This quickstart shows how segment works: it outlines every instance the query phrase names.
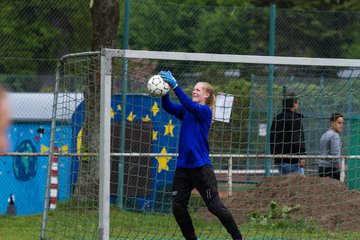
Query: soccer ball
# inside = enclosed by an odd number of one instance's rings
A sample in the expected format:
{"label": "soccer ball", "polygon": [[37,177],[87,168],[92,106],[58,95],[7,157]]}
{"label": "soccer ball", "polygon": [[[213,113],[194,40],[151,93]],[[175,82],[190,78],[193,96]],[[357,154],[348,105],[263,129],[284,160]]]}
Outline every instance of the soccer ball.
{"label": "soccer ball", "polygon": [[169,84],[162,79],[161,75],[153,75],[149,80],[147,84],[147,88],[148,90],[151,94],[152,95],[156,97],[161,97],[165,96],[168,92],[170,88]]}

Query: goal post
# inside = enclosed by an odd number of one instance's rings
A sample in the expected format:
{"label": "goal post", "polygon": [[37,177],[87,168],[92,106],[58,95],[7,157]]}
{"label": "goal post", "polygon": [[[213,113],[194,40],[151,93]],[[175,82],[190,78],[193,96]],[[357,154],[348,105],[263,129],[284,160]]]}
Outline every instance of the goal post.
{"label": "goal post", "polygon": [[101,103],[100,108],[100,135],[99,158],[99,171],[100,169],[99,178],[99,192],[100,196],[99,201],[99,237],[104,240],[109,239],[109,228],[110,224],[109,220],[110,212],[110,175],[107,173],[111,172],[110,164],[111,140],[111,118],[109,113],[111,112],[111,92],[112,80],[111,71],[112,57],[118,57],[116,56],[110,56],[106,50],[104,54],[102,51],[101,64],[100,70],[101,72],[100,84],[101,90],[100,99]]}
{"label": "goal post", "polygon": [[[357,159],[360,159],[360,101],[356,97],[360,89],[360,59],[337,59],[236,55],[154,51],[103,49],[101,51],[72,54],[61,57],[57,71],[46,193],[44,207],[41,239],[173,239],[182,237],[171,211],[171,185],[176,163],[178,140],[181,122],[162,109],[160,98],[152,97],[146,90],[147,80],[161,70],[171,70],[181,87],[189,96],[196,82],[205,81],[211,83],[217,95],[214,117],[209,136],[210,154],[219,183],[219,190],[225,204],[233,215],[244,236],[251,239],[285,237],[289,239],[299,239],[304,236],[312,239],[339,238],[338,231],[347,231],[351,237],[360,236],[357,217],[360,207],[353,210],[346,208],[326,213],[324,209],[331,208],[336,195],[349,204],[355,205],[358,194],[351,190],[360,190],[360,165]],[[273,162],[274,155],[268,154],[270,126],[269,116],[273,117],[282,111],[282,99],[287,92],[295,92],[300,100],[299,112],[303,114],[306,151],[301,157],[306,159],[305,177],[296,175],[280,176]],[[344,115],[345,125],[340,135],[342,140],[341,161],[342,182],[317,176],[317,163],[320,158],[332,160],[334,156],[322,155],[320,149],[320,138],[329,128],[329,117],[332,112],[340,112]],[[228,235],[217,219],[209,213],[195,190],[190,199],[189,207],[198,237],[208,239],[227,239]],[[58,192],[56,209],[50,209],[53,187],[51,167],[53,156],[57,156],[59,170],[56,188]],[[71,137],[60,133],[64,123],[71,126]],[[67,151],[55,151],[53,147],[69,144]],[[269,67],[273,70],[273,80],[269,86]],[[294,158],[300,156],[280,155],[284,157]],[[170,93],[173,102],[178,100]],[[327,197],[328,201],[318,202]]]}

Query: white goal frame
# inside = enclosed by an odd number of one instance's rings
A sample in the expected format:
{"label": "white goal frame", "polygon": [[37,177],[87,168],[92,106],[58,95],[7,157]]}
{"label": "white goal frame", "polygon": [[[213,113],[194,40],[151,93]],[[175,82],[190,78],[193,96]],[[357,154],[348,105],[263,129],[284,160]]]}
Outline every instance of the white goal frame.
{"label": "white goal frame", "polygon": [[[112,58],[134,58],[166,60],[192,61],[211,62],[234,63],[248,63],[270,65],[290,65],[325,66],[350,67],[360,67],[360,60],[356,59],[311,58],[297,57],[256,56],[252,55],[213,54],[176,52],[149,51],[133,50],[102,49],[100,53],[101,59],[100,65],[101,79],[100,131],[99,162],[100,160],[99,173],[100,178],[99,187],[99,223],[98,227],[99,239],[105,240],[109,240],[110,216],[110,159],[111,155],[110,151],[111,147],[111,117],[109,113],[111,108],[112,65]],[[72,54],[66,55],[62,58],[98,53],[100,52],[88,52],[90,53]],[[43,220],[41,237],[44,238],[46,225]],[[48,205],[49,193],[47,189],[45,199],[45,209]],[[47,217],[48,211],[44,209],[44,214],[43,218]],[[265,155],[261,157],[268,158],[274,155]],[[49,162],[53,155],[50,151],[49,158]],[[56,116],[56,106],[54,112],[52,116]],[[126,154],[120,154],[119,155],[125,156]],[[243,157],[248,157],[251,155],[247,155]],[[54,101],[54,106],[57,104]],[[231,183],[231,176],[229,182]]]}

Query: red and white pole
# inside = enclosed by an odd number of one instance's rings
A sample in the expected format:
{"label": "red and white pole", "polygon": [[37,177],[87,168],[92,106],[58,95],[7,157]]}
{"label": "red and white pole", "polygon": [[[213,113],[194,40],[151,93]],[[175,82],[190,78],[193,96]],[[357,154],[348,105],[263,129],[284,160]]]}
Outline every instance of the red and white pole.
{"label": "red and white pole", "polygon": [[[56,155],[52,157],[51,170],[51,179],[50,198],[50,209],[56,209],[57,204],[58,192],[58,155],[57,157]],[[54,150],[55,153],[59,151],[58,146],[57,148],[55,145]]]}

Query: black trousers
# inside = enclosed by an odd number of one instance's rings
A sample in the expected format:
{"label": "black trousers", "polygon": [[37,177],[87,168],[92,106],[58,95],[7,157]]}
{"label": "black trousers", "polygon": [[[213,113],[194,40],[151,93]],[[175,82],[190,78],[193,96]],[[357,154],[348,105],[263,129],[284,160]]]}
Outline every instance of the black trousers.
{"label": "black trousers", "polygon": [[188,211],[188,207],[191,191],[195,188],[197,189],[205,203],[209,211],[217,217],[221,222],[233,239],[241,239],[242,237],[238,228],[231,214],[221,201],[217,188],[217,180],[213,168],[207,165],[197,168],[176,168],[173,183],[172,209],[176,220],[181,230],[184,237],[188,240],[195,240],[197,239],[190,215]]}
{"label": "black trousers", "polygon": [[318,168],[319,172],[319,176],[322,177],[330,177],[335,179],[340,180],[340,170],[336,167],[320,167]]}

